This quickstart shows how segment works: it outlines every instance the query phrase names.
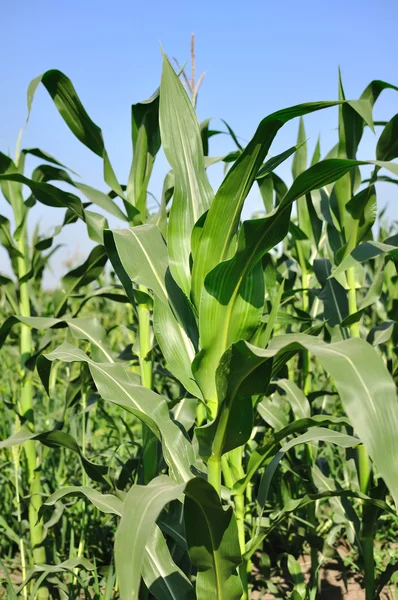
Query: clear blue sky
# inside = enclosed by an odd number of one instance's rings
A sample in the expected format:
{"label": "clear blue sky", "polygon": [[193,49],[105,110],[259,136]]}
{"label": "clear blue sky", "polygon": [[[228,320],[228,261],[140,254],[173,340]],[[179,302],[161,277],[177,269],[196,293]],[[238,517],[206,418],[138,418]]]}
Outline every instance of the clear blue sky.
{"label": "clear blue sky", "polygon": [[[271,2],[256,0],[242,2],[219,0],[182,1],[72,0],[57,2],[46,0],[20,0],[3,6],[0,27],[0,42],[3,59],[0,101],[0,147],[3,152],[14,152],[16,139],[26,117],[26,88],[32,78],[50,68],[59,68],[71,78],[90,116],[103,130],[107,149],[120,181],[126,182],[131,160],[130,124],[130,105],[146,98],[158,87],[161,67],[160,42],[168,56],[177,56],[181,63],[189,59],[190,34],[194,31],[197,41],[197,70],[207,72],[198,103],[199,118],[225,118],[243,140],[249,140],[261,118],[274,110],[301,102],[337,98],[337,68],[341,66],[347,98],[357,98],[371,79],[379,78],[398,85],[398,0],[361,0],[308,1],[284,0]],[[67,129],[43,87],[36,95],[33,112],[22,142],[25,147],[38,146],[48,151],[80,174],[84,182],[103,189],[100,160],[78,142]],[[334,109],[310,116],[306,121],[310,149],[315,143],[319,132],[324,153],[335,143],[337,118]],[[86,255],[89,246],[82,226],[65,232],[59,239],[68,246],[53,263],[58,272],[62,260],[76,249]],[[398,94],[387,90],[377,105],[375,117],[379,119],[390,118],[398,111]],[[294,144],[296,136],[297,121],[286,126],[271,149],[274,154]],[[38,205],[34,211],[43,229],[62,221],[61,212]],[[168,167],[161,156],[150,189],[155,195],[160,193],[163,175]],[[374,158],[374,140],[368,131],[361,149],[360,158]],[[383,187],[381,197],[384,203],[390,199],[390,214],[397,217],[395,191]],[[232,145],[226,137],[215,142],[211,153],[215,155],[230,149]],[[253,193],[248,204],[246,217],[256,208],[259,196]],[[211,180],[217,185],[220,174],[216,171]],[[9,215],[8,209],[2,204],[0,213]],[[281,175],[288,177],[288,168]]]}

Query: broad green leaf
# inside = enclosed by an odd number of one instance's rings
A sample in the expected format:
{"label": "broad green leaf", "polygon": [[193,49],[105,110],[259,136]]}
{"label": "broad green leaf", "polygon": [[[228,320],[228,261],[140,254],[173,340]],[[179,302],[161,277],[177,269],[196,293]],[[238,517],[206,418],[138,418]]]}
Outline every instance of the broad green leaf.
{"label": "broad green leaf", "polygon": [[[32,174],[32,179],[37,182],[62,181],[67,183],[82,192],[91,203],[95,204],[122,221],[128,221],[128,218],[109,195],[97,189],[74,180],[70,176],[66,171],[49,165],[42,165],[36,167]],[[129,206],[129,213],[138,214],[138,212],[133,206]]]}
{"label": "broad green leaf", "polygon": [[[124,221],[128,221],[129,217],[124,214],[124,213],[111,198],[109,195],[99,190],[85,184],[74,181],[73,183],[76,188],[80,190],[89,201],[98,206],[112,215],[118,219]],[[129,208],[130,216],[135,213],[134,206]]]}
{"label": "broad green leaf", "polygon": [[308,443],[314,441],[322,441],[335,444],[344,448],[354,447],[360,443],[359,439],[349,435],[320,427],[313,427],[307,432],[285,444],[276,454],[266,469],[261,479],[257,499],[258,505],[261,511],[267,501],[268,493],[273,476],[280,462],[284,456],[290,449],[299,444]]}
{"label": "broad green leaf", "polygon": [[173,374],[184,386],[192,395],[198,398],[202,398],[201,392],[194,378],[191,367],[193,361],[195,356],[195,348],[186,332],[174,315],[169,305],[164,303],[156,297],[154,301],[153,323],[154,333],[167,362],[167,364]]}
{"label": "broad green leaf", "polygon": [[292,409],[295,419],[304,419],[311,416],[311,408],[308,400],[303,391],[299,388],[295,382],[287,379],[279,379],[276,383],[285,393],[287,401],[288,401]]}
{"label": "broad green leaf", "polygon": [[123,511],[123,502],[117,496],[110,494],[102,494],[96,490],[93,489],[86,486],[69,486],[60,489],[47,498],[42,507],[41,512],[44,512],[45,507],[52,506],[63,498],[68,496],[79,497],[85,497],[91,502],[102,512],[109,514],[121,515]]}
{"label": "broad green leaf", "polygon": [[159,113],[159,90],[157,90],[148,100],[132,105],[132,128],[133,158],[128,181],[126,193],[127,200],[137,208],[141,216],[141,221],[145,222],[147,215],[147,188],[152,171],[156,155],[159,150],[160,146]]}
{"label": "broad green leaf", "polygon": [[[193,589],[186,577],[172,560],[166,543],[158,527],[155,525],[151,531],[143,552],[142,571],[144,580],[157,599],[176,599],[183,598],[187,600],[195,597],[193,593]],[[97,491],[87,487],[77,486],[70,486],[59,490],[50,496],[43,505],[41,512],[47,507],[52,506],[63,498],[68,496],[85,497],[104,514],[112,514],[122,517],[125,506],[122,500],[111,494],[102,494]],[[184,595],[180,596],[176,592],[184,590]],[[58,566],[63,567],[63,562]]]}
{"label": "broad green leaf", "polygon": [[282,430],[289,424],[289,413],[287,409],[287,401],[279,394],[273,394],[272,397],[267,397],[256,404],[256,410],[264,421],[277,432],[277,431]]}
{"label": "broad green leaf", "polygon": [[40,83],[44,86],[51,97],[58,111],[68,127],[77,138],[81,142],[88,148],[97,155],[103,158],[104,168],[104,180],[116,194],[123,198],[123,192],[118,182],[110,162],[105,148],[101,129],[91,120],[80,100],[72,83],[68,77],[59,70],[52,69],[33,79],[29,85],[27,92],[28,118],[30,114],[34,95]]}
{"label": "broad green leaf", "polygon": [[33,433],[28,430],[21,430],[8,438],[0,442],[0,448],[10,448],[14,446],[20,445],[30,440],[35,440],[39,441],[45,445],[51,447],[60,447],[68,449],[79,455],[84,469],[89,477],[95,481],[105,483],[104,475],[109,471],[107,467],[95,464],[88,460],[83,454],[74,437],[67,433],[60,430],[38,433]]}
{"label": "broad green leaf", "polygon": [[[45,205],[53,207],[65,207],[69,209],[79,218],[85,222],[87,221],[86,214],[81,201],[77,196],[71,193],[44,182],[36,182],[18,173],[0,174],[0,182],[15,182],[25,185],[30,188],[31,192],[38,201]],[[88,232],[91,239],[97,243],[102,243],[102,228],[97,226],[91,219],[91,227],[88,227]]]}
{"label": "broad green leaf", "polygon": [[[378,353],[366,342],[358,338],[326,345],[321,340],[299,335],[296,341],[315,355],[333,379],[339,393],[344,408],[358,436],[365,446],[394,498],[396,504],[398,504],[398,491],[395,467],[398,462],[398,440],[395,434],[398,422],[397,399],[394,383]],[[275,351],[288,341],[289,336],[281,336],[269,344]],[[383,396],[379,395],[382,388]]]}
{"label": "broad green leaf", "polygon": [[[334,381],[342,403],[356,433],[366,448],[394,498],[396,504],[398,504],[398,488],[395,465],[398,464],[398,439],[395,433],[398,426],[397,396],[394,382],[382,359],[370,344],[359,338],[355,338],[328,344],[317,338],[303,334],[292,334],[273,337],[267,349],[263,350],[244,342],[252,354],[264,360],[301,348],[309,351],[315,356]],[[382,396],[379,390],[383,390]]]}
{"label": "broad green leaf", "polygon": [[[199,309],[199,332],[202,350],[195,360],[196,370],[196,378],[207,401],[214,402],[216,397],[215,380],[215,371],[223,353],[230,344],[242,338],[250,339],[252,332],[253,322],[248,321],[245,335],[245,320],[257,306],[251,282],[247,279],[264,254],[277,245],[287,234],[292,203],[298,198],[337,179],[356,165],[357,161],[338,159],[331,159],[317,163],[299,176],[285,195],[280,205],[267,217],[244,222],[240,231],[237,250],[233,258],[218,265],[207,275]],[[241,305],[239,320],[231,318]],[[242,322],[244,326],[236,330],[236,324]],[[250,282],[250,293],[246,290]],[[254,291],[259,294],[259,290]]]}
{"label": "broad green leaf", "polygon": [[105,229],[103,237],[104,245],[109,259],[116,274],[124,288],[126,295],[132,306],[135,312],[137,312],[136,301],[135,302],[134,288],[131,279],[123,266],[118,253],[112,231]]}
{"label": "broad green leaf", "polygon": [[195,398],[187,397],[181,400],[176,404],[172,410],[172,414],[173,420],[179,423],[183,426],[186,431],[189,431],[195,422],[196,416],[197,401]]}
{"label": "broad green leaf", "polygon": [[372,241],[367,241],[357,246],[331,273],[330,277],[337,277],[348,269],[359,263],[360,264],[383,254],[396,251],[398,246],[398,235],[395,235],[384,242]]}
{"label": "broad green leaf", "polygon": [[115,561],[120,590],[121,600],[138,600],[139,591],[145,547],[149,541],[150,535],[154,533],[154,525],[162,510],[168,503],[181,497],[184,490],[184,484],[178,485],[166,476],[159,476],[145,486],[133,485],[130,489],[123,503],[122,517],[115,536]]}
{"label": "broad green leaf", "polygon": [[96,246],[90,253],[87,259],[80,265],[76,267],[63,276],[53,296],[54,314],[57,317],[64,314],[68,300],[71,294],[83,287],[94,281],[100,276],[104,269],[107,259],[107,255],[103,246]]}
{"label": "broad green leaf", "polygon": [[145,546],[145,553],[142,565],[142,576],[149,591],[157,600],[195,600],[196,596],[192,585],[184,573],[175,563],[171,557],[169,549],[161,531],[158,526],[155,525]]}
{"label": "broad green leaf", "polygon": [[127,229],[112,230],[112,234],[121,263],[132,281],[151,289],[155,295],[160,298],[163,302],[168,303],[168,295],[166,287],[166,274],[168,267],[168,259],[166,246],[158,228],[152,225],[143,225]]}
{"label": "broad green leaf", "polygon": [[130,229],[113,231],[112,235],[121,265],[131,280],[151,289],[155,296],[153,321],[155,332],[158,342],[172,372],[183,384],[185,388],[197,397],[201,397],[201,393],[192,375],[191,364],[194,358],[197,344],[197,334],[196,325],[192,311],[187,299],[178,287],[172,277],[168,265],[168,258],[166,245],[158,228],[153,225],[142,225]]}
{"label": "broad green leaf", "polygon": [[216,418],[205,426],[196,429],[196,433],[199,443],[200,456],[207,459],[212,455],[218,457],[227,452],[246,443],[250,437],[253,426],[253,413],[251,396],[265,393],[271,378],[272,368],[272,360],[264,361],[264,358],[253,353],[249,345],[242,341],[231,345],[222,357],[216,373],[217,393],[219,409]]}
{"label": "broad green leaf", "polygon": [[379,325],[372,327],[367,337],[367,341],[371,343],[374,346],[388,342],[390,340],[393,333],[394,332],[395,322],[391,321],[387,321]]}
{"label": "broad green leaf", "polygon": [[191,285],[190,263],[191,233],[195,224],[201,216],[209,207],[213,198],[213,192],[209,183],[205,169],[202,143],[199,124],[192,104],[178,77],[167,58],[163,55],[163,65],[160,92],[160,105],[159,114],[162,145],[167,159],[174,172],[174,195],[168,223],[168,249],[170,261],[170,269],[174,279],[188,297],[190,297]]}
{"label": "broad green leaf", "polygon": [[186,534],[189,554],[192,562],[198,569],[196,584],[196,595],[198,600],[205,600],[212,598],[219,600],[240,600],[242,592],[242,587],[237,572],[237,568],[242,561],[241,556],[236,521],[232,508],[224,509],[214,488],[203,479],[195,478],[188,482],[185,489],[184,517]]}
{"label": "broad green leaf", "polygon": [[373,107],[378,98],[383,90],[389,89],[393,90],[398,91],[398,87],[391,84],[387,82],[380,80],[372,80],[361,95],[361,99],[365,99],[369,101],[372,107]]}
{"label": "broad green leaf", "polygon": [[39,148],[30,148],[28,149],[22,149],[21,155],[31,155],[63,168],[77,175],[74,171],[62,163],[57,160],[51,155]]}
{"label": "broad green leaf", "polygon": [[123,407],[144,422],[161,441],[164,457],[173,478],[179,482],[189,480],[192,476],[192,466],[196,466],[193,448],[179,428],[171,419],[166,399],[160,395],[142,386],[136,385],[126,369],[120,364],[97,363],[89,359],[87,355],[82,351],[69,344],[64,344],[44,357],[48,360],[62,360],[66,362],[86,362],[98,390],[103,399]]}
{"label": "broad green leaf", "polygon": [[378,160],[387,161],[391,161],[398,157],[398,113],[389,121],[383,130],[378,141],[376,149],[376,156]]}
{"label": "broad green leaf", "polygon": [[313,264],[314,272],[321,286],[321,290],[318,297],[322,302],[324,306],[324,317],[328,322],[331,327],[341,324],[348,315],[348,304],[347,293],[337,280],[330,278],[331,272],[331,266],[329,260],[325,259],[315,259]]}
{"label": "broad green leaf", "polygon": [[272,211],[274,207],[274,189],[275,183],[273,170],[293,154],[299,150],[300,146],[297,145],[290,148],[286,151],[276,156],[269,159],[261,168],[258,173],[256,178],[267,214]]}
{"label": "broad green leaf", "polygon": [[0,152],[0,185],[4,197],[11,206],[13,211],[17,227],[22,224],[26,211],[24,204],[22,193],[22,186],[19,178],[21,175],[21,166],[17,167],[15,163],[6,155]]}
{"label": "broad green leaf", "polygon": [[[346,530],[350,543],[354,543],[356,535],[359,535],[360,527],[359,519],[355,512],[355,511],[348,499],[331,496],[329,502],[332,509],[337,518],[345,521],[346,526]],[[338,491],[337,483],[335,479],[331,477],[327,477],[315,463],[311,468],[311,473],[314,484],[319,493]]]}
{"label": "broad green leaf", "polygon": [[36,317],[17,317],[20,321],[36,329],[41,330],[49,328],[68,327],[71,333],[76,339],[89,341],[91,345],[91,351],[96,360],[100,362],[114,362],[113,356],[106,346],[106,332],[97,318],[91,317],[87,317],[63,319]]}
{"label": "broad green leaf", "polygon": [[[199,304],[202,289],[206,275],[219,263],[230,258],[234,251],[233,242],[236,235],[243,205],[261,166],[278,131],[288,120],[339,104],[339,102],[315,102],[296,106],[273,113],[261,121],[253,138],[229,171],[212,202],[194,259],[192,278],[192,291],[195,304]],[[316,189],[316,184],[310,189]]]}
{"label": "broad green leaf", "polygon": [[[374,185],[369,186],[352,197],[346,205],[346,209],[353,219],[350,226],[346,226],[345,235],[348,240],[354,240],[357,244],[362,241],[371,229],[376,220],[377,214],[377,208],[376,191]],[[349,250],[349,244],[346,249]]]}

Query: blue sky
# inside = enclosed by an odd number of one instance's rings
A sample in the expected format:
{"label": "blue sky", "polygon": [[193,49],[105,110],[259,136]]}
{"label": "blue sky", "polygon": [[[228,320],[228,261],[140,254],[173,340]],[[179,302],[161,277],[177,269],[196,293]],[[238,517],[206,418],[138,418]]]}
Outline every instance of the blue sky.
{"label": "blue sky", "polygon": [[[382,0],[376,4],[367,0],[303,1],[287,0],[276,2],[249,0],[245,2],[208,0],[190,3],[174,0],[143,2],[120,0],[69,0],[65,2],[20,0],[3,7],[0,25],[0,41],[3,59],[0,101],[0,149],[13,154],[18,133],[26,118],[26,88],[32,78],[50,68],[59,68],[71,78],[91,118],[102,128],[107,149],[120,181],[126,182],[131,160],[130,105],[150,96],[159,84],[161,66],[160,43],[169,56],[177,56],[181,63],[189,59],[190,33],[196,34],[197,70],[207,72],[198,103],[199,118],[225,118],[244,142],[249,140],[261,118],[280,108],[306,101],[335,99],[337,95],[337,68],[341,66],[347,98],[357,98],[371,79],[379,78],[398,85],[397,52],[398,1]],[[80,174],[84,182],[103,189],[101,161],[75,139],[66,127],[43,87],[37,93],[30,122],[23,138],[23,146],[43,148]],[[305,119],[310,150],[320,133],[324,154],[336,142],[336,110],[330,109]],[[61,262],[77,250],[83,259],[90,246],[82,226],[65,231],[59,239],[67,245],[54,261],[55,279],[65,269]],[[398,94],[387,90],[376,107],[375,119],[388,119],[398,112]],[[33,216],[44,230],[63,220],[60,211],[37,205]],[[282,130],[271,149],[274,154],[294,144],[298,124],[294,121]],[[381,204],[388,202],[390,215],[398,218],[395,189],[383,187],[380,192]],[[167,164],[161,155],[150,188],[155,195],[159,195]],[[369,130],[361,147],[360,158],[374,159],[374,139]],[[214,155],[230,150],[233,143],[225,136],[217,140],[210,151]],[[260,204],[259,193],[253,192],[244,213],[248,217]],[[221,175],[217,168],[210,177],[214,186],[218,185]],[[2,199],[1,214],[10,215]],[[289,179],[289,167],[281,175]]]}

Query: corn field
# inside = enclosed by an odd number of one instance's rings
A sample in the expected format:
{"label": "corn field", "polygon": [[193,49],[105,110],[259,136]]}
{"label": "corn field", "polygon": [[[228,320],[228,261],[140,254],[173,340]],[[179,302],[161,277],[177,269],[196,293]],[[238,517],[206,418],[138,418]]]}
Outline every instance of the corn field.
{"label": "corn field", "polygon": [[[335,100],[311,102],[279,110],[265,117],[246,146],[227,123],[214,130],[210,119],[199,123],[195,109],[201,82],[164,56],[160,86],[148,100],[131,105],[132,163],[123,181],[118,181],[99,126],[91,120],[70,79],[62,71],[50,70],[30,82],[27,93],[28,117],[34,109],[34,92],[43,86],[72,136],[103,161],[103,191],[91,186],[41,148],[24,148],[22,137],[13,156],[0,152],[0,179],[3,207],[8,203],[13,219],[0,216],[0,240],[7,259],[0,276],[1,349],[0,444],[0,597],[12,599],[231,600],[271,597],[310,600],[323,597],[322,570],[329,560],[335,561],[345,582],[357,577],[365,599],[392,598],[398,589],[398,406],[396,384],[398,373],[398,231],[376,199],[380,181],[386,185],[392,202],[396,202],[398,173],[398,114],[383,122],[373,121],[373,108],[383,90],[398,91],[398,87],[380,80],[372,81],[357,99],[347,101],[340,75]],[[87,258],[67,272],[51,290],[42,283],[62,230],[72,234],[76,222],[82,222],[93,247]],[[304,117],[316,112],[322,134],[322,111],[336,113],[336,144],[324,154],[320,140],[309,156]],[[59,208],[59,224],[48,234],[35,225],[35,204]],[[275,156],[271,145],[284,125],[295,118],[299,134],[288,149]],[[162,190],[151,189],[151,174],[160,150],[169,164]],[[242,209],[252,189],[264,203],[251,219],[242,221]],[[212,137],[226,135],[232,149],[224,157],[211,155]],[[359,161],[361,138],[368,127],[373,133],[374,153]],[[208,173],[217,162],[225,174],[217,191],[209,184]],[[276,172],[283,163],[291,164],[291,181],[287,183]],[[27,174],[25,158],[34,158],[35,168]],[[121,223],[119,228],[109,228],[109,216]]]}

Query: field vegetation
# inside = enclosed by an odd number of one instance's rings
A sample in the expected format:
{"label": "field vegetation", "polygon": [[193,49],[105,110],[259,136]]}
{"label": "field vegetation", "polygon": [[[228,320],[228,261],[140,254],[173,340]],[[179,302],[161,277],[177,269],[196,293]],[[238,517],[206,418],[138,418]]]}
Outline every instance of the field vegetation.
{"label": "field vegetation", "polygon": [[[36,88],[43,86],[74,138],[103,161],[104,186],[93,187],[42,149],[18,147],[14,157],[0,152],[0,182],[3,200],[12,210],[12,220],[0,215],[0,241],[9,259],[0,276],[0,531],[2,597],[27,599],[226,600],[260,598],[266,593],[299,600],[320,598],[323,566],[333,560],[345,581],[355,576],[367,600],[393,595],[397,585],[398,425],[397,377],[398,235],[396,224],[387,221],[377,195],[380,181],[395,202],[398,177],[398,114],[383,122],[373,121],[373,109],[381,93],[397,93],[396,86],[376,79],[354,100],[346,99],[340,76],[335,100],[310,102],[266,115],[246,146],[227,123],[213,129],[213,121],[198,122],[196,108],[199,86],[193,54],[192,74],[163,55],[162,81],[152,97],[131,107],[132,163],[124,180],[118,181],[99,126],[91,120],[70,79],[58,70],[48,71],[31,82],[28,89],[28,111],[33,111]],[[94,246],[86,258],[67,272],[52,290],[42,284],[62,230],[71,231],[80,220]],[[309,156],[304,117],[316,112],[321,129],[325,109],[338,115],[335,147],[322,150],[320,141]],[[36,227],[35,207],[38,203],[58,208],[60,225],[48,234]],[[271,145],[283,126],[295,118],[299,134],[285,151],[275,156]],[[150,176],[161,148],[170,166],[155,204]],[[242,221],[242,208],[252,188],[264,204],[251,219]],[[374,150],[366,160],[357,158],[365,128],[374,131]],[[213,137],[229,136],[231,151],[222,157],[211,155]],[[224,179],[214,191],[207,174],[217,162],[224,165]],[[291,164],[292,182],[287,184],[278,173],[285,161]],[[34,170],[26,173],[25,158],[36,158]],[[109,215],[121,222],[120,228],[109,228]]]}

